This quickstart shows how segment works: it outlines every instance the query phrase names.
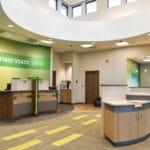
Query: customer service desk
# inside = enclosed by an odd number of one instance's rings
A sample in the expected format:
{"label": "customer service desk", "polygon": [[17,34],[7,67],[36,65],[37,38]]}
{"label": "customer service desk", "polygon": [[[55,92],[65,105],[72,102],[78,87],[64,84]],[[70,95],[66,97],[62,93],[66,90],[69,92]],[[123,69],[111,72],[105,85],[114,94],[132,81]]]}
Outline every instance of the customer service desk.
{"label": "customer service desk", "polygon": [[[30,91],[0,91],[0,119],[11,119],[22,116],[28,115],[32,115],[33,113],[33,105],[32,92]],[[43,91],[38,91],[38,113],[49,112],[53,112],[57,111],[57,103],[58,105],[57,98],[57,91],[53,90],[52,91],[46,90],[41,90]]]}
{"label": "customer service desk", "polygon": [[114,144],[119,146],[120,145],[125,145],[135,143],[145,139],[146,138],[150,135],[150,101],[145,101],[133,100],[131,101],[124,100],[120,101],[112,101],[104,102],[104,133],[105,137],[111,141]]}

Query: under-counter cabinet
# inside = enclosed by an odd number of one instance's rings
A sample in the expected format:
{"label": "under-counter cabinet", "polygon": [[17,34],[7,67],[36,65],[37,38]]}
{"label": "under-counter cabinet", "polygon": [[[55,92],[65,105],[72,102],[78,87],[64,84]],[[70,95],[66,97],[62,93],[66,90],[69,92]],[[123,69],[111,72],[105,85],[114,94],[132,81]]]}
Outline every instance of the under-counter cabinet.
{"label": "under-counter cabinet", "polygon": [[142,137],[149,133],[150,133],[150,108],[147,109],[139,111],[139,137]]}
{"label": "under-counter cabinet", "polygon": [[138,112],[126,112],[124,113],[118,113],[117,116],[118,114],[117,125],[118,126],[117,133],[117,140],[118,142],[122,142],[136,139],[138,138],[138,123],[139,121]]}
{"label": "under-counter cabinet", "polygon": [[109,104],[105,104],[104,115],[104,134],[113,144],[118,145],[124,145],[128,144],[135,143],[142,140],[148,136],[150,132],[150,105],[149,103],[147,104],[143,104],[143,106],[138,108],[134,107],[134,105],[124,106],[116,106],[118,107],[107,105]]}
{"label": "under-counter cabinet", "polygon": [[61,103],[66,103],[70,104],[71,102],[71,89],[61,89],[60,92],[61,93],[60,100]]}
{"label": "under-counter cabinet", "polygon": [[[0,91],[0,120],[3,119],[12,119],[23,116],[30,115],[33,113],[33,103],[32,99],[33,95],[31,91]],[[38,92],[38,107],[37,111],[40,113],[51,112],[56,112],[57,110],[57,106],[58,102],[57,97],[57,91],[53,90],[49,91],[50,90],[41,90],[39,91]]]}

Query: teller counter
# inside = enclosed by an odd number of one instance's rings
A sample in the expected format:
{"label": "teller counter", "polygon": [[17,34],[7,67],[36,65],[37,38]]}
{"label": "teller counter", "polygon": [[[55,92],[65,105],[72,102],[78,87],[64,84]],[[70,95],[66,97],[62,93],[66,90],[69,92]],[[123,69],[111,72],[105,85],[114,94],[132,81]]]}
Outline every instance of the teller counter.
{"label": "teller counter", "polygon": [[[32,96],[33,98],[32,91],[0,91],[0,119],[11,119],[19,117],[33,114],[33,101]],[[42,91],[38,91],[38,113],[51,112],[56,112],[57,110],[58,101],[57,98],[57,91],[55,90],[50,91],[48,90],[44,90]]]}

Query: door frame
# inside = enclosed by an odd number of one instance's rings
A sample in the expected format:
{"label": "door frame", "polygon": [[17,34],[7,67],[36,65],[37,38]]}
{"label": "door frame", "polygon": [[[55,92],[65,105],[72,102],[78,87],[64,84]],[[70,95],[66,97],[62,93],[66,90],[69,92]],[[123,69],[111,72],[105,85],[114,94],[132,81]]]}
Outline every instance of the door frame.
{"label": "door frame", "polygon": [[97,72],[98,74],[98,94],[100,97],[100,90],[99,92],[100,88],[99,86],[100,84],[100,71],[98,70],[87,70],[89,71],[85,71],[85,90],[84,88],[85,94],[85,104],[87,104],[87,100],[86,87],[86,73],[91,72]]}

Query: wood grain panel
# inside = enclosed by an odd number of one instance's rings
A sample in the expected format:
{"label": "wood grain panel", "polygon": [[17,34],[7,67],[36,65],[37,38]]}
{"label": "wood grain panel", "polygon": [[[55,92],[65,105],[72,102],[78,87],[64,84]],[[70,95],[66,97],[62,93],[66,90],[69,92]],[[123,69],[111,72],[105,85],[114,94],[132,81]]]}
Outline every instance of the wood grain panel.
{"label": "wood grain panel", "polygon": [[39,92],[39,101],[57,101],[57,98],[56,93],[44,92]]}
{"label": "wood grain panel", "polygon": [[109,110],[105,109],[104,112],[104,135],[108,137],[108,138],[114,142],[117,142],[117,113],[112,112]]}
{"label": "wood grain panel", "polygon": [[139,137],[142,137],[150,133],[150,108],[140,111],[139,112]]}
{"label": "wood grain panel", "polygon": [[12,95],[11,93],[0,93],[0,119],[12,118],[12,108],[13,104]]}
{"label": "wood grain panel", "polygon": [[127,112],[125,113],[118,113],[118,142],[128,141],[133,140],[138,138],[138,112]]}
{"label": "wood grain panel", "polygon": [[60,91],[61,95],[60,98],[60,102],[65,103],[71,103],[71,89],[61,89]]}

